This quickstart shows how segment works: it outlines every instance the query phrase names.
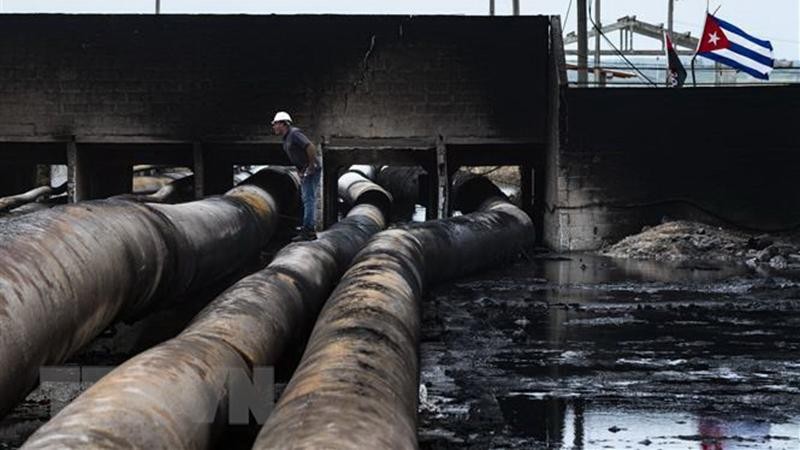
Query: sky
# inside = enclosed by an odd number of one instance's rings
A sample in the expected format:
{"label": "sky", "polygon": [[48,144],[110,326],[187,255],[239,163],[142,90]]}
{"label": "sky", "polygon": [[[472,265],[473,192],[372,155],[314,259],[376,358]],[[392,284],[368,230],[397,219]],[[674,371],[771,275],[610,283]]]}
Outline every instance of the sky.
{"label": "sky", "polygon": [[[490,0],[281,0],[161,0],[161,12],[167,14],[441,14],[487,15]],[[694,37],[700,34],[708,1],[712,12],[719,6],[717,16],[740,27],[752,35],[772,41],[776,59],[800,59],[800,0],[794,0],[675,0],[675,31],[691,31]],[[9,13],[120,13],[147,14],[155,11],[155,0],[0,0],[0,12]],[[609,24],[626,15],[636,15],[639,20],[652,23],[667,23],[667,0],[601,0],[602,23]],[[566,32],[576,30],[576,0],[520,0],[521,15],[536,14],[560,15]],[[512,0],[496,0],[496,13],[503,15],[511,14]],[[636,37],[635,48],[660,48],[661,43],[642,37]],[[609,36],[614,43],[619,40],[616,34]]]}

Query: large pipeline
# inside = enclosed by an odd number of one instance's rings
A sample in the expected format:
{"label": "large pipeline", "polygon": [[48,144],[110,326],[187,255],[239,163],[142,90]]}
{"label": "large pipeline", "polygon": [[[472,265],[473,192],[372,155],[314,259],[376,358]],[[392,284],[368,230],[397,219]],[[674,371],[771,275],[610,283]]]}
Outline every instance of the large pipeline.
{"label": "large pipeline", "polygon": [[427,195],[424,191],[425,187],[421,185],[421,181],[426,172],[421,167],[413,166],[386,166],[375,172],[375,179],[377,183],[391,194],[394,200],[392,207],[392,220],[397,221],[410,221],[414,213],[415,205],[419,204],[427,207],[428,200]]}
{"label": "large pipeline", "polygon": [[288,172],[260,172],[222,196],[179,205],[144,204],[120,200],[98,200],[63,206],[6,221],[0,229],[0,393],[0,416],[20,401],[36,382],[40,367],[62,363],[117,318],[137,316],[152,306],[156,300],[174,298],[226,276],[241,267],[268,241],[276,226],[278,215],[296,211],[297,179]]}
{"label": "large pipeline", "polygon": [[[322,304],[352,259],[367,240],[385,226],[384,214],[379,207],[389,201],[388,195],[372,205],[367,200],[376,198],[381,189],[360,177],[349,176],[344,179],[358,185],[363,197],[351,199],[357,204],[344,219],[319,235],[316,241],[291,244],[280,251],[266,268],[239,281],[207,306],[180,335],[131,359],[95,384],[33,435],[23,448],[30,449],[52,449],[96,447],[186,449],[208,448],[221,424],[230,393],[227,377],[231,370],[249,374],[254,367],[274,365],[289,343],[307,335]],[[213,417],[218,405],[222,405],[216,421],[202,420],[203,416]]]}
{"label": "large pipeline", "polygon": [[[483,193],[478,212],[445,220],[425,222],[383,232],[375,236],[358,255],[320,314],[300,364],[255,443],[255,449],[313,448],[350,449],[374,448],[409,449],[417,448],[416,431],[420,321],[420,302],[426,286],[487,267],[533,243],[533,224],[525,213],[490,190]],[[465,180],[462,188],[477,196],[476,182]]]}
{"label": "large pipeline", "polygon": [[187,175],[180,178],[176,179],[160,188],[159,190],[147,196],[149,201],[160,203],[178,203],[191,199],[194,193],[194,175]]}
{"label": "large pipeline", "polygon": [[337,187],[338,195],[349,209],[359,204],[370,204],[379,208],[383,212],[384,217],[389,218],[393,199],[390,193],[374,182],[376,171],[372,166],[358,165],[350,167],[345,173],[340,176]]}
{"label": "large pipeline", "polygon": [[110,198],[117,199],[134,201],[144,203],[169,203],[171,204],[185,202],[194,198],[194,175],[190,174],[175,179],[162,185],[158,190],[148,194],[135,191],[132,193],[116,195]]}

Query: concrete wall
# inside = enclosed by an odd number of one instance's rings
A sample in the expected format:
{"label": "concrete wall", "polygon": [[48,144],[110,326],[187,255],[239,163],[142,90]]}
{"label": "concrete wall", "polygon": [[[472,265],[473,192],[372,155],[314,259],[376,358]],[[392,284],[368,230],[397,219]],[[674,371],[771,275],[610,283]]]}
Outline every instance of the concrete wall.
{"label": "concrete wall", "polygon": [[643,226],[657,224],[664,218],[683,218],[762,229],[782,228],[800,223],[800,191],[795,180],[800,163],[800,144],[792,120],[800,115],[800,87],[780,87],[700,88],[678,90],[654,89],[566,89],[566,137],[558,156],[557,204],[548,205],[548,222],[558,225],[546,240],[550,246],[563,249],[593,249],[640,231]]}
{"label": "concrete wall", "polygon": [[3,15],[0,24],[0,139],[57,136],[126,136],[197,140],[262,138],[270,133],[265,124],[277,109],[291,110],[298,124],[315,136],[401,137],[445,135],[452,136],[544,136],[546,105],[547,17],[525,17],[287,16],[169,16]]}
{"label": "concrete wall", "polygon": [[534,177],[544,176],[545,180],[544,187],[545,192],[534,193],[534,201],[538,203],[537,208],[541,215],[541,225],[542,235],[540,241],[553,248],[567,249],[566,244],[562,242],[563,237],[562,230],[568,231],[559,224],[560,215],[553,213],[552,207],[559,204],[560,197],[564,195],[563,190],[563,177],[559,168],[561,151],[566,145],[567,106],[565,96],[568,90],[568,80],[560,19],[556,16],[551,18],[550,43],[550,58],[548,62],[548,117],[546,129],[549,134],[546,143],[544,175],[534,173]]}

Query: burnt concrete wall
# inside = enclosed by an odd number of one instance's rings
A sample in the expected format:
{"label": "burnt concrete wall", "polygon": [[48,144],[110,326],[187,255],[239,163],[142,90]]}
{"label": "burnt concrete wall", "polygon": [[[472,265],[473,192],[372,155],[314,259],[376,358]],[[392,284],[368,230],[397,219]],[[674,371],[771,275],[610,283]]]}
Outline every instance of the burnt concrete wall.
{"label": "burnt concrete wall", "polygon": [[792,120],[800,114],[800,87],[777,87],[704,88],[679,90],[657,89],[566,89],[566,141],[559,152],[557,203],[549,205],[548,220],[557,224],[559,230],[548,238],[549,245],[563,249],[593,249],[640,231],[643,226],[657,224],[665,218],[683,218],[758,229],[775,229],[800,224],[800,193],[796,181],[800,160],[800,142]]}
{"label": "burnt concrete wall", "polygon": [[183,139],[258,138],[269,135],[266,123],[278,108],[293,112],[296,122],[316,137],[323,135],[371,137],[450,136],[544,136],[548,18],[544,17],[517,17],[294,16],[6,15],[0,19],[0,139],[43,136],[123,136]]}

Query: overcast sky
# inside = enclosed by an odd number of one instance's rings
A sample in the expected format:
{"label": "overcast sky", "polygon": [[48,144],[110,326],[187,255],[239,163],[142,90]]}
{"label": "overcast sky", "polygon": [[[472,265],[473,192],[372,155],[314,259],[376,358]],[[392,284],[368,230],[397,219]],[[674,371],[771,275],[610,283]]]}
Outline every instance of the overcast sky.
{"label": "overcast sky", "polygon": [[[482,15],[488,14],[489,0],[284,0],[280,1],[254,0],[161,0],[162,13],[170,14],[205,13],[232,14],[240,13],[251,14],[453,14]],[[772,40],[776,58],[800,59],[800,0],[710,0],[711,10],[721,5],[717,15],[758,37]],[[0,9],[7,13],[154,13],[155,0],[0,0]],[[667,0],[602,0],[602,20],[606,25],[626,15],[635,15],[641,20],[653,23],[666,23]],[[700,34],[707,0],[675,0],[675,31],[691,31],[694,36]],[[561,15],[563,20],[571,3],[569,16],[564,27],[566,31],[575,30],[575,0],[520,0],[522,14],[549,14]],[[498,14],[511,14],[511,0],[496,0]],[[636,46],[642,48],[661,47],[647,38],[637,37]],[[609,36],[616,44],[618,36]]]}

